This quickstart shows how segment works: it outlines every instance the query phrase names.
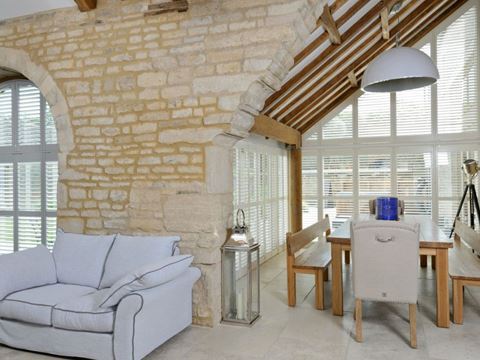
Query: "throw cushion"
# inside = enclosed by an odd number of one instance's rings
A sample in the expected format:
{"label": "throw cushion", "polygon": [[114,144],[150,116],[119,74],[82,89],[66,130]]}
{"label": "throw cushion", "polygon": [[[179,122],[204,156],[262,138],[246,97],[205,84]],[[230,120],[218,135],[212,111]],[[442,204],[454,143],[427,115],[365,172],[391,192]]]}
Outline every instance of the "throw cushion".
{"label": "throw cushion", "polygon": [[88,235],[68,233],[58,230],[57,236],[53,251],[57,274],[58,281],[62,283],[81,285],[98,288],[100,283],[105,262],[108,253],[112,245],[115,235]]}
{"label": "throw cushion", "polygon": [[12,293],[21,290],[43,285],[56,283],[57,279],[53,257],[49,250],[45,246],[41,245],[34,248],[18,252],[0,256],[0,300]]}
{"label": "throw cushion", "polygon": [[103,297],[105,292],[110,289],[103,289],[78,297],[73,298],[59,303],[53,308],[52,317],[52,325],[57,328],[72,330],[108,333],[113,332],[115,312],[113,308],[106,309],[98,307],[99,299]]}
{"label": "throw cushion", "polygon": [[0,302],[0,317],[20,321],[48,326],[52,325],[51,319],[52,309],[57,303],[95,291],[95,289],[88,287],[75,285],[61,284],[54,284],[52,285],[47,285],[17,292],[12,294]]}
{"label": "throw cushion", "polygon": [[173,255],[176,248],[176,244],[181,238],[177,236],[128,236],[119,234],[116,238],[111,250],[106,261],[104,274],[99,288],[111,287],[117,281],[125,275],[130,273],[144,265],[157,262]]}
{"label": "throw cushion", "polygon": [[106,308],[117,305],[123,297],[135,291],[155,287],[167,282],[175,278],[184,272],[190,265],[193,259],[193,255],[180,255],[169,257],[158,262],[146,265],[125,276],[116,282],[104,295],[100,300],[99,307]]}

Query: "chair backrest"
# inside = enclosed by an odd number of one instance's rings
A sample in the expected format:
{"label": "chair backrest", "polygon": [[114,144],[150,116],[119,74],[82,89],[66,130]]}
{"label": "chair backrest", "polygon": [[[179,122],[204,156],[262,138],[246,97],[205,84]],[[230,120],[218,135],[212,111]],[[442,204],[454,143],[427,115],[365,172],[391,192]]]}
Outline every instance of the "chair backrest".
{"label": "chair backrest", "polygon": [[[374,198],[373,200],[369,200],[369,210],[370,214],[375,215],[376,213],[376,201]],[[399,211],[399,215],[404,215],[405,208],[405,204],[404,200],[398,200]]]}
{"label": "chair backrest", "polygon": [[480,254],[480,233],[479,233],[472,229],[470,227],[463,223],[457,218],[455,222],[454,230],[455,236],[455,241],[457,241],[461,244],[462,240],[466,244],[472,249],[473,249],[476,254]]}
{"label": "chair backrest", "polygon": [[295,253],[307,245],[312,241],[317,238],[321,239],[324,233],[327,237],[330,233],[330,222],[327,214],[324,219],[298,232],[294,233],[287,233],[286,239],[287,243],[287,254],[290,256],[295,256]]}
{"label": "chair backrest", "polygon": [[419,224],[412,225],[400,222],[390,221],[366,221],[362,222],[352,222],[351,226],[353,269],[353,284],[355,297],[359,299],[416,304],[417,298],[418,259],[419,251]]}

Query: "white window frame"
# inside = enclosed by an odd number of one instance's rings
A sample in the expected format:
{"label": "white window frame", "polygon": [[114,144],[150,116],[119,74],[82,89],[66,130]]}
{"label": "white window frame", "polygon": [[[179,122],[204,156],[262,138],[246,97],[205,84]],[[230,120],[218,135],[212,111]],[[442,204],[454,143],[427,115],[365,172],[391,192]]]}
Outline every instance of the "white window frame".
{"label": "white window frame", "polygon": [[[45,128],[46,108],[48,105],[43,95],[40,92],[40,144],[36,145],[18,145],[18,134],[19,118],[18,109],[19,87],[23,85],[31,85],[35,86],[31,81],[25,80],[10,80],[0,84],[0,92],[3,88],[10,87],[12,92],[12,146],[0,146],[0,163],[6,163],[13,164],[13,210],[0,210],[0,216],[11,216],[13,219],[13,240],[14,238],[13,251],[19,251],[19,217],[37,217],[41,218],[41,243],[47,246],[47,218],[56,217],[56,211],[47,210],[46,187],[46,163],[52,161],[58,161],[58,144],[46,144]],[[18,208],[18,164],[24,162],[39,162],[41,170],[41,211],[20,211]]]}

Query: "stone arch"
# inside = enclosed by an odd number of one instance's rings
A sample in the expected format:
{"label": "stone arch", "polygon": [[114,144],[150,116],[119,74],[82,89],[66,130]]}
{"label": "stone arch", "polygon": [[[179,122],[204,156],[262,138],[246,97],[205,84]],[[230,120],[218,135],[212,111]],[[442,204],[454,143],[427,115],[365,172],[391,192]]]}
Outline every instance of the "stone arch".
{"label": "stone arch", "polygon": [[251,83],[247,90],[241,97],[240,102],[233,116],[229,133],[240,138],[248,137],[249,131],[252,127],[254,123],[254,119],[264,107],[265,102],[269,96],[280,89],[290,70],[294,64],[294,58],[303,48],[307,39],[316,27],[316,23],[322,12],[327,0],[305,0],[299,6],[296,15],[291,22],[293,37],[289,41],[285,41],[279,44],[279,48],[273,55],[270,64],[260,76],[255,81]]}
{"label": "stone arch", "polygon": [[[66,171],[66,165],[67,154],[74,149],[74,141],[69,112],[67,102],[61,91],[52,77],[43,66],[36,64],[30,57],[28,53],[22,50],[4,47],[0,47],[0,66],[5,67],[20,73],[37,86],[49,105],[56,124],[58,148],[58,160],[59,174],[64,174]],[[59,209],[64,207],[63,200],[64,196],[57,196]],[[59,195],[61,195],[62,186],[59,186]]]}

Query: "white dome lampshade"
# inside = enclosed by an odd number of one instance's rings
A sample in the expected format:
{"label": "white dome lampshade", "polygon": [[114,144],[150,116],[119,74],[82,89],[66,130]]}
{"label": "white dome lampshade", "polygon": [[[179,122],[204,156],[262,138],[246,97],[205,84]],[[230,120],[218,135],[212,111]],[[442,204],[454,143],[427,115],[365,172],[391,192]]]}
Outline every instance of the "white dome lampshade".
{"label": "white dome lampshade", "polygon": [[369,92],[394,92],[419,88],[433,84],[440,78],[438,70],[430,57],[418,49],[407,47],[395,47],[383,53],[372,61],[367,67],[364,73],[361,86],[364,91]]}

